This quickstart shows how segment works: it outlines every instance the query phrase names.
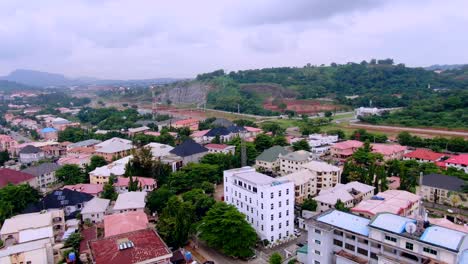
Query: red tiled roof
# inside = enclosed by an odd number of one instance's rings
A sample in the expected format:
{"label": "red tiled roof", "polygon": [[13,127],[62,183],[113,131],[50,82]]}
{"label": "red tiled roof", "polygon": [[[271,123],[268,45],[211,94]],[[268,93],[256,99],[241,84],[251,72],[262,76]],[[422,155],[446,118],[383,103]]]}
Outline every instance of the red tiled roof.
{"label": "red tiled roof", "polygon": [[138,230],[145,229],[148,227],[148,220],[147,216],[144,212],[140,212],[131,212],[109,215],[104,216],[104,231],[105,237],[113,236]]}
{"label": "red tiled roof", "polygon": [[261,132],[262,130],[263,129],[253,127],[245,126],[243,127],[249,132]]}
{"label": "red tiled roof", "polygon": [[447,163],[462,165],[468,165],[468,154],[458,154],[460,155],[455,155],[446,160],[446,164]]}
{"label": "red tiled roof", "polygon": [[224,144],[215,144],[211,143],[204,146],[207,148],[216,149],[225,149],[229,147],[230,147],[230,145]]}
{"label": "red tiled roof", "polygon": [[96,195],[102,192],[103,190],[103,185],[101,184],[77,184],[73,185],[66,185],[62,188],[89,194],[94,195]]}
{"label": "red tiled roof", "polygon": [[205,130],[197,131],[194,131],[191,135],[192,139],[194,137],[201,137],[203,136],[211,130],[209,129]]}
{"label": "red tiled roof", "polygon": [[363,146],[363,143],[359,141],[355,140],[346,140],[348,141],[339,142],[333,145],[333,148],[338,149],[344,150],[346,149],[355,148],[359,148]]}
{"label": "red tiled roof", "polygon": [[[137,231],[118,235],[101,239],[90,241],[89,245],[91,249],[92,258],[96,264],[104,264],[137,263],[157,258],[165,257],[169,258],[173,255],[164,242],[154,230],[150,229],[145,229]],[[126,240],[133,242],[134,246],[130,248],[119,250],[119,242],[122,242]]]}
{"label": "red tiled roof", "polygon": [[[145,177],[134,177],[133,176],[134,180],[138,180],[140,185],[145,186],[151,186],[156,184],[156,182],[154,179]],[[122,187],[123,186],[128,186],[129,184],[130,178],[126,177],[118,177],[116,183],[114,183],[114,186]]]}
{"label": "red tiled roof", "polygon": [[88,242],[88,241],[97,239],[97,230],[96,226],[93,226],[82,230],[81,233],[82,238],[83,238],[80,243],[80,248],[79,252],[82,253],[85,251],[87,252],[89,251]]}
{"label": "red tiled roof", "polygon": [[405,154],[404,157],[409,158],[426,160],[433,161],[435,161],[443,157],[444,155],[445,154],[435,152],[427,149],[416,149],[415,151]]}
{"label": "red tiled roof", "polygon": [[371,145],[372,147],[373,152],[379,153],[385,156],[386,155],[391,155],[395,153],[401,152],[406,150],[407,148],[406,146],[402,146],[397,144],[384,144],[376,143]]}
{"label": "red tiled roof", "polygon": [[0,188],[4,187],[10,183],[15,185],[27,182],[28,181],[35,178],[33,175],[19,171],[14,170],[6,168],[2,168],[1,170],[0,168]]}

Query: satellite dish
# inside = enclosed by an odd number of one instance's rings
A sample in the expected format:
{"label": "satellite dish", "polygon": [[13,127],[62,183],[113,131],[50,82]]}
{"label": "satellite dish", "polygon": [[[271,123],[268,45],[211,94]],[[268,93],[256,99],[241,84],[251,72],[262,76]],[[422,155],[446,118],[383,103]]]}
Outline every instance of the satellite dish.
{"label": "satellite dish", "polygon": [[406,223],[405,227],[405,231],[410,234],[412,234],[416,231],[417,227],[416,224],[412,223],[414,222],[409,222],[407,223]]}

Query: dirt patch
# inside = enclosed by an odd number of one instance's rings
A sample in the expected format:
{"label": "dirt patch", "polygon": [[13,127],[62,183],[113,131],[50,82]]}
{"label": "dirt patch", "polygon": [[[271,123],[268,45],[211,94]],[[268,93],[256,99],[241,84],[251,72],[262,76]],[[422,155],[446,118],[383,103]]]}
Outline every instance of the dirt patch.
{"label": "dirt patch", "polygon": [[273,100],[269,100],[262,105],[266,109],[274,111],[280,111],[279,106],[281,102],[286,104],[286,110],[291,110],[296,112],[299,114],[315,114],[321,112],[339,110],[343,108],[338,105],[331,103],[324,103],[317,100],[303,100],[285,99],[279,102],[274,102]]}

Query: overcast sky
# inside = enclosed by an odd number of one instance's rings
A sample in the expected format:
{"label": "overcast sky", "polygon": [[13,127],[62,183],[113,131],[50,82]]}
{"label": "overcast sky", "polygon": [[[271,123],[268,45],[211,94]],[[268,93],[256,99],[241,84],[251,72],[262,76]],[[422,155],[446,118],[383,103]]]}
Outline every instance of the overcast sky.
{"label": "overcast sky", "polygon": [[4,75],[17,68],[30,69],[60,73],[73,77],[86,76],[109,78],[193,77],[198,73],[221,69],[232,70],[284,66],[302,66],[308,63],[315,64],[343,63],[373,58],[391,58],[411,66],[424,66],[438,64],[468,63],[468,0],[435,1],[425,0],[249,0],[187,0],[183,1],[133,0],[56,0],[0,0],[0,75]]}

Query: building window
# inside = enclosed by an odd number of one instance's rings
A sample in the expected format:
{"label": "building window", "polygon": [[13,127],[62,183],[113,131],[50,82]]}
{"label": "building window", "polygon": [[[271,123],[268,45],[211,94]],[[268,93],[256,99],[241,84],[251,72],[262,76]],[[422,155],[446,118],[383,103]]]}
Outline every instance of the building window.
{"label": "building window", "polygon": [[289,199],[286,200],[286,205],[289,205]]}
{"label": "building window", "polygon": [[321,254],[321,252],[317,250],[313,251],[315,252],[315,254],[320,256]]}
{"label": "building window", "polygon": [[263,209],[263,203],[261,203],[261,209]]}
{"label": "building window", "polygon": [[279,212],[279,218],[283,217],[282,216],[281,212]]}
{"label": "building window", "polygon": [[281,207],[281,201],[279,201],[279,207]]}
{"label": "building window", "polygon": [[289,189],[286,189],[286,195],[289,195]]}
{"label": "building window", "polygon": [[355,236],[353,235],[346,234],[346,238],[351,240],[355,240]]}
{"label": "building window", "polygon": [[316,260],[315,259],[314,264],[320,264],[320,262]]}
{"label": "building window", "polygon": [[282,234],[280,233],[279,232],[278,239],[279,241],[282,237]]}
{"label": "building window", "polygon": [[341,236],[343,235],[343,232],[336,230],[335,230],[332,232],[336,235]]}
{"label": "building window", "polygon": [[271,225],[271,231],[274,231],[274,227],[275,226]]}
{"label": "building window", "polygon": [[271,242],[275,241],[274,240],[274,237],[272,235],[271,237]]}
{"label": "building window", "polygon": [[413,244],[408,242],[406,242],[406,247],[405,245],[406,249],[413,250]]}
{"label": "building window", "polygon": [[424,247],[423,250],[425,252],[433,255],[437,255],[437,251],[427,247]]}
{"label": "building window", "polygon": [[271,209],[274,209],[274,206],[272,202],[271,207]]}
{"label": "building window", "polygon": [[265,230],[264,229],[262,224],[261,227],[261,231]]}
{"label": "building window", "polygon": [[252,199],[250,197],[249,199],[249,203],[252,203]]}
{"label": "building window", "polygon": [[385,235],[385,240],[387,240],[392,242],[396,242],[398,240],[394,237],[390,237],[392,236]]}
{"label": "building window", "polygon": [[[254,193],[257,193],[257,189],[258,188],[254,187],[252,189]],[[263,198],[263,197],[262,196],[262,198]]]}
{"label": "building window", "polygon": [[271,214],[271,220],[275,219],[274,218],[273,214]]}
{"label": "building window", "polygon": [[286,210],[286,216],[289,216],[289,210]]}
{"label": "building window", "polygon": [[321,234],[321,230],[317,229],[314,230],[315,233],[320,235]]}
{"label": "building window", "polygon": [[272,200],[274,197],[274,193],[272,192],[270,196]]}
{"label": "building window", "polygon": [[343,246],[343,242],[339,240],[335,239],[333,239],[333,244],[337,246],[342,247]]}
{"label": "building window", "polygon": [[281,223],[279,223],[279,229],[283,228],[282,227]]}
{"label": "building window", "polygon": [[279,190],[278,196],[281,197],[281,190]]}
{"label": "building window", "polygon": [[351,251],[354,251],[355,250],[355,246],[347,243],[345,243],[345,248]]}
{"label": "building window", "polygon": [[261,192],[261,198],[263,198],[263,192]]}
{"label": "building window", "polygon": [[378,260],[377,254],[372,252],[371,251],[370,257],[373,259]]}
{"label": "building window", "polygon": [[261,220],[263,220],[263,214],[261,214]]}
{"label": "building window", "polygon": [[314,241],[316,245],[317,244],[320,245],[321,243],[321,241],[320,240],[316,240]]}
{"label": "building window", "polygon": [[358,253],[362,255],[367,256],[368,255],[368,251],[364,249],[358,247],[357,250]]}
{"label": "building window", "polygon": [[286,221],[286,226],[289,226],[289,220]]}

